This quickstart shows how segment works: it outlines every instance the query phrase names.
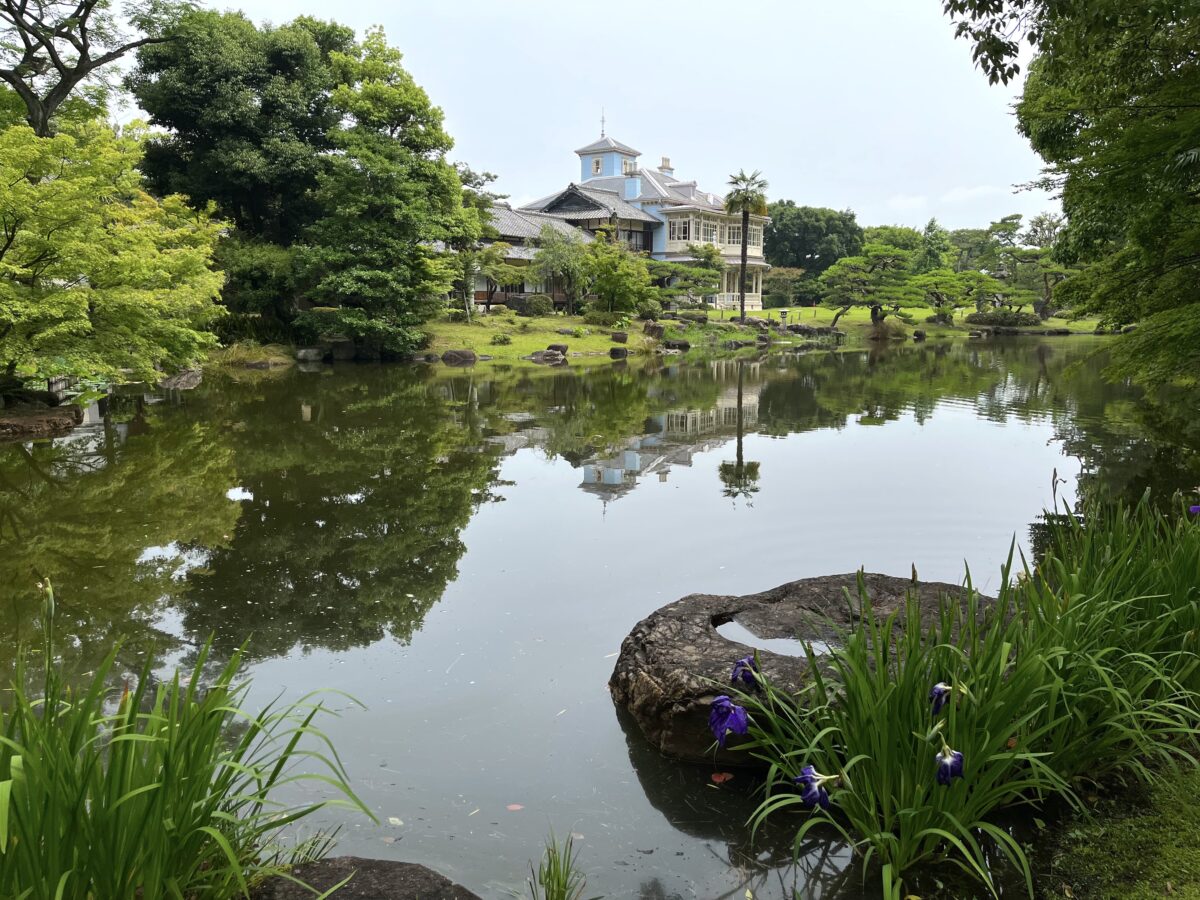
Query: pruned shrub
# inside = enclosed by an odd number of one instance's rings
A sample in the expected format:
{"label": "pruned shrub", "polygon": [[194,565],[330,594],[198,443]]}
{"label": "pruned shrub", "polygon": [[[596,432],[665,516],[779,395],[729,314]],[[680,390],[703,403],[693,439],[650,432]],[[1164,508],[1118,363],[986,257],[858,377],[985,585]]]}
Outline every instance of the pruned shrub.
{"label": "pruned shrub", "polygon": [[462,323],[468,321],[466,311],[462,309],[450,309],[447,313],[447,321],[454,323]]}
{"label": "pruned shrub", "polygon": [[965,320],[968,324],[992,326],[1013,327],[1036,327],[1042,325],[1042,320],[1036,313],[1002,309],[997,309],[972,313],[966,316]]}
{"label": "pruned shrub", "polygon": [[589,309],[583,316],[584,322],[589,325],[608,328],[615,327],[622,325],[628,322],[628,317],[626,313],[620,312],[610,312],[597,309]]}
{"label": "pruned shrub", "polygon": [[663,307],[659,301],[652,299],[647,299],[639,303],[637,307],[637,314],[639,319],[644,320],[657,320],[663,315]]}
{"label": "pruned shrub", "polygon": [[518,311],[520,315],[527,317],[539,317],[552,315],[554,311],[554,306],[552,298],[543,294],[537,294],[526,298],[522,309]]}
{"label": "pruned shrub", "polygon": [[512,343],[512,339],[510,335],[505,333],[500,333],[492,336],[490,340],[490,345],[500,346],[509,345]]}

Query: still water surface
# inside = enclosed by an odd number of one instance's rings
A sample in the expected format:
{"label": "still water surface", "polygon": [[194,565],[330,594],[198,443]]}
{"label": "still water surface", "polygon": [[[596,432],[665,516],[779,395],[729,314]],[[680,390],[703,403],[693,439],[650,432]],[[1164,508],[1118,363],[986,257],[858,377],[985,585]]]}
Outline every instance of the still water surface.
{"label": "still water surface", "polygon": [[36,621],[35,572],[53,578],[68,625],[67,663],[85,668],[120,638],[130,670],[149,646],[184,664],[210,634],[219,656],[247,643],[255,702],[332,687],[362,701],[328,724],[360,795],[385,824],[341,814],[340,852],[424,862],[489,898],[519,887],[548,832],[575,833],[592,894],[639,898],[791,897],[864,897],[845,847],[833,839],[812,840],[795,868],[785,827],[752,840],[743,824],[754,803],[746,775],[716,788],[708,770],[664,761],[614,709],[605,686],[623,636],[650,611],[689,592],[747,593],[797,578],[859,569],[959,582],[966,564],[982,589],[995,589],[1012,540],[1026,552],[1040,510],[1089,490],[1127,496],[1192,488],[1200,479],[1193,397],[1155,396],[1099,379],[1091,340],[1071,338],[817,354],[787,361],[612,368],[432,370],[366,366],[213,380],[190,394],[126,399],[105,422],[59,441],[0,448],[0,617],[8,634],[32,638]]}

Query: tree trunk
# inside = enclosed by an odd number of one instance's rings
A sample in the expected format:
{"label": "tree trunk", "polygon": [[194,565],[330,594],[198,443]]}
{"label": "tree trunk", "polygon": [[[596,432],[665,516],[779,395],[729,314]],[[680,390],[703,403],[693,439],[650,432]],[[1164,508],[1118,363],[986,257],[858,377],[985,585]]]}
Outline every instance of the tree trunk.
{"label": "tree trunk", "polygon": [[744,325],[745,315],[746,273],[747,266],[748,244],[749,209],[745,207],[742,211],[741,260],[739,283],[739,303],[740,317]]}
{"label": "tree trunk", "polygon": [[[836,328],[838,322],[841,317],[852,308],[852,305],[847,305],[839,309],[831,323],[831,328]],[[814,316],[815,314],[815,307],[814,309]]]}
{"label": "tree trunk", "polygon": [[883,312],[882,304],[872,304],[870,308],[871,319],[872,325],[876,327],[880,326],[887,317],[887,313]]}

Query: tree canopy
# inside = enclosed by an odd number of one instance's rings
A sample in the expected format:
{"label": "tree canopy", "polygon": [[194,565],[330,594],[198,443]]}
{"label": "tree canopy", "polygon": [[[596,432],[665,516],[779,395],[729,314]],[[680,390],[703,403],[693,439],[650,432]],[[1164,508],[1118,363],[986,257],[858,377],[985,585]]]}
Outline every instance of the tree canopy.
{"label": "tree canopy", "polygon": [[141,158],[142,134],[134,130],[122,135],[100,122],[69,125],[52,137],[41,137],[25,124],[0,130],[0,359],[11,389],[27,377],[67,374],[156,380],[159,369],[174,369],[195,360],[215,341],[208,330],[221,311],[216,301],[223,276],[209,266],[220,225],[203,212],[192,211],[178,195],[156,200],[143,190],[136,166]]}
{"label": "tree canopy", "polygon": [[839,211],[820,207],[798,206],[791,199],[771,203],[767,210],[772,220],[767,227],[764,239],[764,253],[768,262],[773,266],[804,269],[814,279],[840,258],[857,255],[861,251],[864,236],[852,210]]}
{"label": "tree canopy", "polygon": [[1194,50],[1200,43],[1200,10],[1195,3],[1128,3],[1121,0],[946,0],[944,7],[954,20],[959,34],[973,41],[975,59],[992,81],[1008,81],[1018,73],[1018,44],[1026,39],[1036,51],[1017,110],[1019,128],[1048,165],[1043,186],[1060,192],[1068,225],[1055,238],[1055,255],[1062,264],[1087,267],[1068,279],[1068,290],[1080,311],[1097,314],[1105,325],[1141,324],[1114,349],[1115,373],[1158,381],[1196,378],[1195,348],[1200,345],[1200,297],[1194,288],[1200,278],[1200,221],[1195,200],[1200,189],[1200,105],[1200,67]]}

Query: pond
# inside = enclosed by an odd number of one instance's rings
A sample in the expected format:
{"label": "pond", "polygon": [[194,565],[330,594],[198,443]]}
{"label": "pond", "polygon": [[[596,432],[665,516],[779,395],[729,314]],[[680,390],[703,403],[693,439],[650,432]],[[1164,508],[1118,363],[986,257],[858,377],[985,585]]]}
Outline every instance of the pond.
{"label": "pond", "polygon": [[[57,586],[65,665],[87,670],[117,640],[130,671],[151,645],[173,662],[186,663],[209,635],[220,658],[246,644],[255,703],[329,687],[354,696],[364,709],[334,696],[341,718],[327,724],[359,793],[383,824],[338,812],[325,821],[342,825],[337,852],[422,862],[488,897],[519,887],[548,832],[575,834],[592,893],[640,898],[787,897],[863,897],[845,846],[830,837],[811,840],[793,868],[787,823],[752,840],[744,823],[755,802],[749,775],[713,785],[710,769],[664,761],[614,708],[605,687],[621,641],[637,620],[688,592],[747,593],[799,578],[859,569],[958,582],[966,564],[982,590],[995,590],[1011,543],[1028,554],[1041,510],[1090,490],[1133,498],[1149,487],[1159,496],[1200,483],[1195,398],[1103,382],[1095,339],[1051,338],[826,352],[756,361],[542,369],[355,366],[212,379],[191,393],[120,398],[103,421],[55,442],[0,447],[0,617],[7,634],[34,639],[39,574]],[[0,651],[5,669],[11,661],[11,639]]]}

